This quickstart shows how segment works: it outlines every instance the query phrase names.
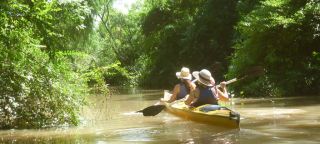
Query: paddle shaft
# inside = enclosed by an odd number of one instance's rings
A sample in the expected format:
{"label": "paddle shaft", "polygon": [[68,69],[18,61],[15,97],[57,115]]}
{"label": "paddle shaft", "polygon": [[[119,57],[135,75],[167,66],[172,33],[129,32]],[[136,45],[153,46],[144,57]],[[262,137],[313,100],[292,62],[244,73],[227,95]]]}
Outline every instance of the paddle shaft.
{"label": "paddle shaft", "polygon": [[[241,80],[245,78],[246,77],[248,76],[244,76],[240,78],[234,78],[230,80],[226,81],[226,85],[230,84],[239,80]],[[195,82],[198,80],[196,79],[191,82]],[[216,87],[220,87],[220,83],[219,85],[216,85]]]}
{"label": "paddle shaft", "polygon": [[[226,84],[227,85],[235,82],[239,80],[246,79],[244,78],[248,77],[248,75],[245,75],[239,78],[234,78],[225,82]],[[218,88],[221,87],[220,84],[215,86]]]}
{"label": "paddle shaft", "polygon": [[[225,82],[226,84],[226,85],[230,84],[239,80],[238,78],[234,78]],[[220,84],[215,86],[218,88],[220,87]],[[240,79],[241,79],[241,78],[240,77]]]}

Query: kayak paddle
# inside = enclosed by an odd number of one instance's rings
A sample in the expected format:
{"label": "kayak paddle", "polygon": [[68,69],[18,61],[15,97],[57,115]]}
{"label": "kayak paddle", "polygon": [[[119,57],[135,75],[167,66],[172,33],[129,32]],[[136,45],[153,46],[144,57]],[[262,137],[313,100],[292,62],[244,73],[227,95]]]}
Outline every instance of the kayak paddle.
{"label": "kayak paddle", "polygon": [[165,105],[160,105],[160,104],[158,105],[154,105],[150,106],[136,112],[142,112],[144,116],[154,116],[160,113],[165,107]]}

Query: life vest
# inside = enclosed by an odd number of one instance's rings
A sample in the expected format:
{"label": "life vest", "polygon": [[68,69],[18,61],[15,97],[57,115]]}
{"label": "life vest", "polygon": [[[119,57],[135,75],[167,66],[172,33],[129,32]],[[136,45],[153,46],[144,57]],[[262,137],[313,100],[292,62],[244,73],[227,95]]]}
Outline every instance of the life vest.
{"label": "life vest", "polygon": [[179,93],[177,95],[176,100],[182,99],[183,98],[187,95],[189,94],[189,90],[184,83],[180,83],[179,85],[180,89]]}
{"label": "life vest", "polygon": [[208,86],[204,88],[197,88],[200,92],[199,96],[196,101],[191,104],[191,106],[197,107],[205,104],[211,104],[218,105],[217,97],[216,96],[212,89],[212,87],[208,87]]}

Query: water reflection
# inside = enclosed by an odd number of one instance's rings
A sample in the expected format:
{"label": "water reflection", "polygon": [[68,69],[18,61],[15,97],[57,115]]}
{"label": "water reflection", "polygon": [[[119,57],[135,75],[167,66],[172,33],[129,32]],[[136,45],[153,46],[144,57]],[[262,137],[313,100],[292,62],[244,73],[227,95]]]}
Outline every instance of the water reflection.
{"label": "water reflection", "polygon": [[320,112],[316,110],[320,108],[320,102],[318,97],[302,98],[304,97],[269,99],[235,99],[235,104],[234,109],[241,113],[241,128],[233,130],[187,121],[163,112],[154,117],[144,117],[140,114],[134,112],[153,104],[162,96],[162,90],[143,90],[135,89],[133,90],[124,90],[109,97],[95,95],[90,98],[91,103],[86,107],[82,111],[83,120],[81,126],[69,128],[61,128],[38,130],[10,130],[0,131],[0,143],[51,143],[55,144],[72,143],[93,143],[97,144],[112,143],[215,143],[314,143],[318,143],[320,140],[319,130],[320,132]]}

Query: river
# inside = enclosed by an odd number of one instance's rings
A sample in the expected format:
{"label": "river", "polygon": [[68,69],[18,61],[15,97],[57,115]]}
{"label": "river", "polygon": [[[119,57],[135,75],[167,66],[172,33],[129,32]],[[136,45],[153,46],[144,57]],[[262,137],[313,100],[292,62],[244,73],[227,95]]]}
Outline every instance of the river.
{"label": "river", "polygon": [[109,97],[97,95],[91,97],[89,105],[83,108],[81,114],[82,116],[81,125],[76,127],[63,127],[46,129],[22,130],[4,130],[0,131],[0,143],[47,143],[58,144],[81,143],[103,144],[112,143],[185,143],[189,144],[198,143],[210,143],[235,144],[240,143],[244,144],[257,143],[280,143],[315,144],[320,142],[320,111],[320,97],[301,97],[279,98],[264,98],[234,99],[232,109],[241,114],[240,129],[229,129],[203,124],[181,119],[164,111],[153,117],[145,117],[135,111],[154,104],[163,94],[163,90],[143,90],[133,89],[115,93]]}

